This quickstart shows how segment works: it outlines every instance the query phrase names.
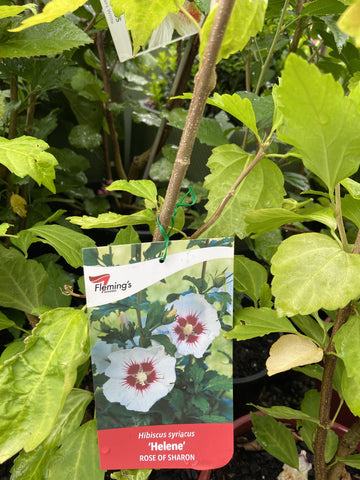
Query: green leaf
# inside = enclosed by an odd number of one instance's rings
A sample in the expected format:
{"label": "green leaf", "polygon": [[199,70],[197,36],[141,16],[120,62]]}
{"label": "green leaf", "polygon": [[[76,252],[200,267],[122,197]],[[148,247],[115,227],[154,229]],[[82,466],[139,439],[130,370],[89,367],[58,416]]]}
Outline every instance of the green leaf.
{"label": "green leaf", "polygon": [[69,141],[71,145],[77,148],[90,149],[96,148],[100,146],[102,142],[102,137],[100,133],[94,128],[90,125],[86,124],[82,124],[78,125],[75,125],[71,130],[69,134]]}
{"label": "green leaf", "polygon": [[27,229],[38,236],[41,242],[51,245],[69,264],[75,268],[82,266],[82,255],[81,248],[95,247],[95,242],[90,238],[69,228],[58,225],[40,225]]}
{"label": "green leaf", "polygon": [[67,437],[62,445],[52,457],[49,463],[47,471],[48,478],[53,478],[59,480],[67,480],[70,478],[73,480],[82,480],[85,478],[88,480],[103,480],[104,476],[104,472],[100,468],[99,455],[98,448],[96,420],[91,420],[80,427]]}
{"label": "green leaf", "polygon": [[313,317],[309,316],[299,315],[294,315],[291,320],[302,333],[316,341],[319,345],[323,345],[325,334],[330,327],[331,329],[332,323],[328,322],[328,323],[324,322],[320,325]]}
{"label": "green leaf", "polygon": [[110,478],[116,480],[147,480],[150,475],[152,471],[152,469],[145,469],[137,470],[133,469],[133,470],[124,469],[117,472],[115,472],[111,473]]}
{"label": "green leaf", "polygon": [[334,15],[343,13],[346,7],[342,3],[337,0],[316,0],[309,3],[305,4],[301,14],[303,16],[307,16],[312,15],[317,16]]}
{"label": "green leaf", "polygon": [[239,291],[244,293],[250,297],[255,303],[259,300],[261,289],[264,283],[266,283],[268,275],[266,269],[259,263],[249,259],[247,257],[240,255],[236,255],[234,259],[234,288]]}
{"label": "green leaf", "polygon": [[350,195],[344,195],[346,196],[341,199],[341,204],[342,212],[343,216],[351,221],[356,227],[360,228],[360,201],[354,198]]}
{"label": "green leaf", "polygon": [[[229,143],[229,142],[219,123],[216,119],[212,118],[202,118],[198,129],[197,136],[200,142],[210,146],[217,146]],[[183,130],[185,123],[187,115],[187,111],[181,108],[175,108],[166,114],[168,121],[169,125],[179,129]],[[188,98],[193,97],[186,94],[182,97]]]}
{"label": "green leaf", "polygon": [[248,213],[245,218],[247,225],[247,232],[255,235],[259,235],[273,230],[285,224],[296,222],[318,221],[328,226],[331,230],[335,230],[337,226],[333,211],[330,207],[324,207],[315,204],[305,208],[300,209],[296,211],[289,210],[285,208],[278,208],[253,210]]}
{"label": "green leaf", "polygon": [[255,254],[260,260],[264,260],[268,263],[270,263],[272,257],[281,243],[282,241],[282,235],[280,229],[277,229],[270,231],[256,237],[255,240]]}
{"label": "green leaf", "polygon": [[0,311],[0,330],[3,330],[12,327],[17,327],[17,324],[12,320],[8,319],[4,313]]}
{"label": "green leaf", "polygon": [[39,139],[27,136],[23,136],[10,140],[0,137],[0,162],[4,165],[13,173],[22,178],[28,175],[36,181],[40,185],[46,186],[51,192],[55,193],[55,187],[53,181],[55,177],[55,171],[54,167],[58,164],[55,158],[52,154],[44,151],[49,147],[47,143]]}
{"label": "green leaf", "polygon": [[0,236],[7,236],[6,233],[9,228],[13,226],[12,225],[8,223],[2,223],[0,226]]}
{"label": "green leaf", "polygon": [[[247,44],[250,38],[262,30],[267,2],[266,0],[253,0],[249,2],[246,0],[236,0],[229,22],[226,29],[224,38],[218,55],[217,62],[224,58],[228,58],[231,54],[242,50]],[[216,12],[217,6],[210,11],[203,25],[199,52],[201,60],[202,59]],[[241,24],[241,29],[238,28]]]}
{"label": "green leaf", "polygon": [[358,199],[360,199],[360,183],[350,178],[345,178],[341,183],[347,190],[353,198]]}
{"label": "green leaf", "polygon": [[271,270],[274,276],[272,284],[272,291],[275,297],[275,306],[281,315],[293,316],[299,313],[305,315],[310,314],[322,308],[332,311],[343,307],[360,295],[360,256],[345,252],[337,242],[328,236],[317,233],[307,233],[293,236],[287,239],[281,244],[273,257]]}
{"label": "green leaf", "polygon": [[256,405],[256,408],[262,412],[274,418],[283,419],[291,419],[306,420],[319,425],[319,421],[316,415],[314,416],[309,415],[303,411],[294,409],[289,407],[281,406],[275,406],[268,408]]}
{"label": "green leaf", "polygon": [[[291,53],[286,61],[281,83],[277,90],[279,106],[285,121],[278,131],[279,139],[295,146],[301,154],[305,167],[314,173],[326,184],[330,191],[333,191],[336,184],[355,173],[359,167],[360,157],[356,154],[360,147],[360,137],[356,134],[357,130],[358,113],[356,102],[351,98],[345,96],[341,84],[335,81],[331,74],[322,75],[316,66]],[[298,92],[295,97],[294,91]]]}
{"label": "green leaf", "polygon": [[43,23],[48,23],[64,15],[69,12],[73,12],[74,11],[85,3],[86,3],[86,0],[50,0],[44,7],[41,13],[25,19],[20,26],[11,30],[13,32],[17,32],[25,29],[29,27]]}
{"label": "green leaf", "polygon": [[52,457],[66,437],[79,427],[84,415],[85,409],[94,396],[87,390],[73,389],[67,398],[63,409],[49,436],[34,450],[27,452],[22,451],[16,458],[13,466],[11,470],[11,476],[12,480],[39,480],[42,478],[46,478],[48,465]]}
{"label": "green leaf", "polygon": [[37,25],[18,33],[8,33],[7,39],[0,43],[0,56],[5,58],[28,57],[39,55],[54,55],[73,48],[79,47],[92,42],[91,38],[69,20],[65,18],[59,18],[48,24],[43,24]]}
{"label": "green leaf", "polygon": [[251,413],[251,417],[253,425],[253,430],[260,445],[273,456],[282,462],[294,468],[299,468],[299,463],[298,454],[295,441],[289,429],[285,425],[271,417]]}
{"label": "green leaf", "polygon": [[233,382],[232,378],[230,378],[224,375],[218,375],[215,377],[211,378],[207,384],[204,388],[204,390],[219,391],[225,390],[226,391],[231,391]]}
{"label": "green leaf", "polygon": [[358,366],[360,361],[360,354],[358,346],[360,341],[360,317],[357,315],[352,315],[347,321],[337,332],[334,337],[334,340],[337,354],[344,362],[346,371],[348,376],[356,378],[357,381],[360,385],[360,374]]}
{"label": "green leaf", "polygon": [[157,190],[156,186],[153,181],[149,180],[132,180],[128,181],[124,180],[119,180],[112,182],[108,187],[107,185],[107,190],[112,191],[125,191],[139,197],[144,198],[152,203],[152,208],[157,208]]}
{"label": "green leaf", "polygon": [[23,351],[25,347],[24,343],[22,338],[18,338],[8,344],[2,353],[0,359],[0,364],[3,364],[17,354]]}
{"label": "green leaf", "polygon": [[103,82],[89,71],[83,68],[78,68],[76,73],[71,79],[71,87],[75,90],[81,95],[89,100],[96,101],[107,102],[109,98],[108,94],[104,92],[103,88]]}
{"label": "green leaf", "polygon": [[[54,254],[54,259],[47,260],[47,255],[39,257],[37,257],[37,261],[43,265],[49,277],[43,297],[43,304],[49,306],[50,308],[67,307],[71,305],[71,296],[63,294],[64,285],[72,285],[73,283],[68,272],[66,272],[62,266],[56,263],[58,256]],[[52,254],[50,254],[52,258]]]}
{"label": "green leaf", "polygon": [[239,310],[237,310],[234,315],[234,328],[225,334],[225,338],[234,338],[238,340],[244,340],[272,333],[280,332],[293,333],[297,334],[297,331],[286,317],[278,317],[277,313],[269,308],[259,308],[249,307]]}
{"label": "green leaf", "polygon": [[83,311],[70,308],[60,308],[43,314],[39,323],[26,340],[26,349],[0,366],[0,392],[2,400],[0,407],[0,462],[5,461],[23,448],[27,451],[34,449],[49,435],[63,407],[67,396],[71,390],[76,379],[78,366],[85,362],[87,356],[84,351],[87,334],[87,316]]}
{"label": "green leaf", "polygon": [[122,245],[127,244],[140,243],[140,239],[137,233],[133,227],[131,226],[127,226],[127,227],[120,229],[116,236],[112,245]]}
{"label": "green leaf", "polygon": [[48,276],[44,268],[39,263],[34,260],[28,260],[17,250],[13,248],[7,249],[0,245],[0,303],[3,307],[14,308],[25,312],[30,313],[36,308],[42,305],[44,292]]}
{"label": "green leaf", "polygon": [[210,405],[209,403],[205,397],[200,395],[196,395],[198,396],[192,396],[191,399],[191,403],[196,407],[201,410],[202,413],[205,413],[209,411]]}
{"label": "green leaf", "polygon": [[22,6],[0,6],[0,19],[16,16],[21,13],[27,9],[31,9],[35,14],[36,9],[35,5],[33,3],[29,3]]}
{"label": "green leaf", "polygon": [[343,458],[339,458],[337,459],[346,465],[357,469],[360,469],[360,454],[356,454]]}
{"label": "green leaf", "polygon": [[152,31],[156,29],[164,19],[168,13],[176,13],[178,8],[173,0],[153,0],[150,2],[147,0],[137,0],[135,9],[133,0],[110,0],[110,3],[116,16],[119,17],[124,14],[127,29],[131,31],[133,42],[133,55],[136,55],[140,48],[145,46],[151,35]]}
{"label": "green leaf", "polygon": [[78,225],[83,229],[98,228],[115,228],[124,226],[146,224],[151,227],[155,227],[155,214],[152,210],[146,209],[130,215],[122,215],[111,212],[102,214],[95,218],[87,216],[79,217],[68,217],[67,219],[72,223]]}
{"label": "green leaf", "polygon": [[347,406],[352,413],[356,416],[360,416],[360,384],[357,378],[348,376],[345,371],[343,375],[342,382],[341,386],[343,395]]}
{"label": "green leaf", "polygon": [[[283,177],[281,171],[274,163],[264,157],[251,171],[241,183],[218,219],[206,232],[206,236],[213,237],[231,236],[236,234],[241,238],[246,237],[246,229],[245,216],[250,210],[268,207],[280,207],[282,203],[285,192],[283,188]],[[245,167],[249,164],[253,157],[236,145],[231,144],[214,148],[208,163],[211,173],[205,179],[204,187],[209,190],[209,200],[205,207],[208,211],[207,220],[212,216]]]}
{"label": "green leaf", "polygon": [[227,94],[221,95],[215,93],[212,99],[208,99],[207,103],[222,109],[236,118],[253,131],[260,143],[260,140],[256,124],[255,112],[249,99],[247,98],[241,98],[241,96],[236,93],[232,95]]}

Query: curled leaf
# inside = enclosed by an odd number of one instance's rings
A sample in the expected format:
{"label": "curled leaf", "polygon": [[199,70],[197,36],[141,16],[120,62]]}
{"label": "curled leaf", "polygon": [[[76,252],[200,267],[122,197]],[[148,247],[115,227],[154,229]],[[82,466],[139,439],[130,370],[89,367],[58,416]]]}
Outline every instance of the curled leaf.
{"label": "curled leaf", "polygon": [[23,218],[25,218],[27,214],[27,210],[26,209],[27,203],[25,199],[19,195],[14,193],[11,194],[10,201],[11,207],[14,213]]}
{"label": "curled leaf", "polygon": [[323,350],[317,346],[314,342],[307,338],[292,334],[281,336],[273,345],[270,350],[270,355],[266,362],[267,371],[269,376],[300,366],[320,362],[323,357]]}

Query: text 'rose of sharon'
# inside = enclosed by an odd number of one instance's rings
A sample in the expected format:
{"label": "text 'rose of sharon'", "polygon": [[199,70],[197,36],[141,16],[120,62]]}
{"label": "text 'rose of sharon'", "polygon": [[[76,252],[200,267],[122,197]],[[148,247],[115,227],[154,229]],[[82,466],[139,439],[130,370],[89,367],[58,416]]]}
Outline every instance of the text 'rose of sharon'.
{"label": "text 'rose of sharon'", "polygon": [[146,412],[160,399],[166,396],[172,389],[176,380],[175,367],[175,359],[165,353],[164,347],[159,346],[146,349],[138,347],[126,350],[120,350],[109,354],[110,365],[105,371],[105,375],[111,378],[103,385],[103,392],[108,401],[113,402],[117,402],[126,407],[127,409],[142,412]]}
{"label": "text 'rose of sharon'", "polygon": [[169,305],[170,310],[176,309],[176,320],[169,325],[169,335],[172,342],[177,348],[178,353],[182,355],[187,355],[192,354],[197,358],[201,358],[211,343],[220,333],[220,323],[218,320],[217,312],[215,308],[205,300],[204,296],[197,294],[188,294]]}

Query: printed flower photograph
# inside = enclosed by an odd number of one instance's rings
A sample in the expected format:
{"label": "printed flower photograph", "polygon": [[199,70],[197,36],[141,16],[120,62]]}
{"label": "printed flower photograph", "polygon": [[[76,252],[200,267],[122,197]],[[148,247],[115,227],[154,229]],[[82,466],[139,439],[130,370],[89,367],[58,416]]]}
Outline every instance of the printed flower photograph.
{"label": "printed flower photograph", "polygon": [[147,349],[136,347],[132,349],[115,351],[109,354],[110,364],[105,371],[105,375],[110,378],[103,384],[103,391],[104,395],[109,402],[117,402],[130,410],[141,412],[148,412],[151,407],[160,399],[164,397],[173,389],[176,378],[175,369],[175,358],[165,353],[164,347],[160,346]]}
{"label": "printed flower photograph", "polygon": [[[224,333],[232,328],[232,297],[233,275],[232,259],[213,258],[172,274],[133,295],[113,303],[90,308],[90,332],[95,401],[99,429],[118,428],[122,426],[192,423],[223,423],[232,421],[232,344],[224,338]],[[159,246],[152,244],[138,244],[137,257],[147,259],[160,252]],[[208,247],[210,241],[199,240],[175,242],[176,254],[183,249]],[[114,256],[124,255],[124,251],[118,253],[115,248]],[[173,253],[170,243],[168,255]],[[101,260],[101,248],[99,248],[99,263]],[[109,262],[109,255],[106,249],[106,257]]]}

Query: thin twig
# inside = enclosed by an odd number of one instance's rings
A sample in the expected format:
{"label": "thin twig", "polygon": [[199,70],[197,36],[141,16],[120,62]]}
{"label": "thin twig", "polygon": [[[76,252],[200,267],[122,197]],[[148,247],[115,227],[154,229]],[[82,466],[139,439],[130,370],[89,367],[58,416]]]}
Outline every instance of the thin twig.
{"label": "thin twig", "polygon": [[[116,130],[114,118],[112,112],[108,109],[108,105],[104,103],[105,116],[108,124],[112,146],[114,158],[115,165],[117,174],[120,179],[127,179],[127,177],[123,166],[119,144]],[[111,97],[110,79],[106,61],[104,46],[103,32],[99,31],[96,36],[96,43],[98,51],[101,64],[102,74],[104,87],[104,91],[108,94],[110,101]]]}
{"label": "thin twig", "polygon": [[256,155],[252,161],[241,173],[235,182],[225,196],[221,202],[219,206],[215,212],[206,223],[201,226],[197,231],[189,237],[193,239],[197,238],[213,224],[219,217],[223,211],[226,205],[229,201],[234,195],[237,189],[241,183],[261,159],[265,157],[265,152],[268,145],[266,144],[260,146],[259,150]]}
{"label": "thin twig", "polygon": [[282,30],[284,18],[289,4],[290,0],[286,0],[284,4],[278,24],[276,32],[271,45],[266,59],[261,69],[260,75],[258,79],[257,85],[254,93],[258,96],[264,76],[270,62],[273,57],[273,53],[274,51]]}

